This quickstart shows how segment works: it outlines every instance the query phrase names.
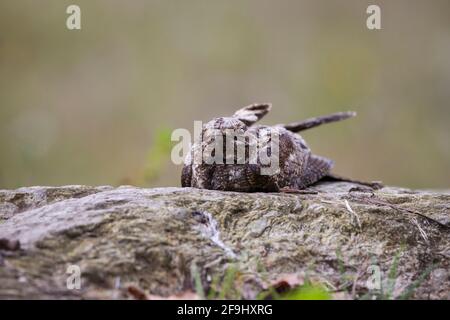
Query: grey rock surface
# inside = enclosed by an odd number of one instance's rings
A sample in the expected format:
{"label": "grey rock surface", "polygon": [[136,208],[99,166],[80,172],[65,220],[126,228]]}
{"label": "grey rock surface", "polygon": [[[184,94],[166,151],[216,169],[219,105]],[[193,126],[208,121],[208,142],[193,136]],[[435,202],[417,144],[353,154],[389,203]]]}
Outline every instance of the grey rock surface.
{"label": "grey rock surface", "polygon": [[[138,288],[144,293],[165,297],[200,290],[194,283],[200,283],[204,292],[221,291],[228,269],[235,268],[232,289],[224,297],[253,299],[262,291],[288,275],[322,284],[342,298],[363,298],[380,291],[367,285],[374,267],[379,269],[382,288],[392,287],[390,297],[397,298],[406,297],[420,299],[450,299],[450,196],[448,192],[418,191],[389,187],[373,192],[357,189],[352,183],[320,183],[309,189],[318,194],[241,193],[182,188],[93,187],[81,186],[20,188],[16,190],[0,190],[0,247],[0,298],[63,299],[111,299],[134,298],[129,287]],[[69,289],[67,285],[70,265],[79,266],[81,273],[81,289]],[[20,249],[4,244],[20,241]]]}

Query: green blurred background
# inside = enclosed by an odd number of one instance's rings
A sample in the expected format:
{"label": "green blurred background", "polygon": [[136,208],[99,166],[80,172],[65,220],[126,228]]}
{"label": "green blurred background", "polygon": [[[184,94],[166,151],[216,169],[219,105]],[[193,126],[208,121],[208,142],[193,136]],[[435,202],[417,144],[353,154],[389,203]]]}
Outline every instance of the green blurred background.
{"label": "green blurred background", "polygon": [[[255,102],[273,102],[274,110],[263,120],[266,124],[292,121],[342,110],[356,110],[358,118],[308,131],[304,135],[314,152],[336,160],[335,172],[360,179],[381,180],[388,184],[419,188],[448,188],[450,179],[450,1],[397,0],[391,1],[336,0],[286,1],[253,0],[249,1],[195,1],[45,0],[1,0],[0,5],[0,188],[13,188],[26,185],[103,184],[132,184],[146,186],[178,186],[181,169],[170,162],[170,133],[175,128],[193,129],[193,120],[208,120],[214,116],[231,114],[236,108]],[[366,9],[369,4],[379,4],[382,11],[382,31],[371,31],[366,28]],[[66,27],[66,7],[71,4],[80,5],[82,13],[82,31],[69,31]]]}

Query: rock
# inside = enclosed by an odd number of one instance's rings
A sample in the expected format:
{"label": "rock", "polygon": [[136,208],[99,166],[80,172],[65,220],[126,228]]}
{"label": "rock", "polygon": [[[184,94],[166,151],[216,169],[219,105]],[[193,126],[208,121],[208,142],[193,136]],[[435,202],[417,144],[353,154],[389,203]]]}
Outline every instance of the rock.
{"label": "rock", "polygon": [[[450,299],[450,211],[450,192],[418,191],[389,187],[371,193],[357,188],[353,184],[326,182],[312,187],[318,194],[239,193],[183,188],[92,187],[80,186],[54,187],[34,187],[0,191],[0,238],[6,244],[15,243],[16,250],[0,249],[0,298],[116,299],[133,297],[130,292],[142,292],[142,297],[200,296],[253,299],[280,278],[309,279],[335,293],[334,297],[369,298],[374,295],[385,298]],[[383,297],[374,279],[379,279],[384,288]],[[75,271],[80,270],[80,286],[78,290]]]}

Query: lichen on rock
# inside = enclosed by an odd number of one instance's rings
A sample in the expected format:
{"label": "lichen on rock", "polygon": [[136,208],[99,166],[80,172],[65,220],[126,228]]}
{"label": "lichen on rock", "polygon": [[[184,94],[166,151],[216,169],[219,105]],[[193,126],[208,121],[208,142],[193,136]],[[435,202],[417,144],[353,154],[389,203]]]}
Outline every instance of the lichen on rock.
{"label": "lichen on rock", "polygon": [[[231,266],[237,270],[233,279],[234,294],[247,299],[253,299],[275,281],[286,274],[324,284],[329,291],[342,293],[349,298],[363,298],[372,292],[366,283],[372,275],[369,266],[379,267],[381,281],[393,284],[391,297],[401,297],[406,291],[409,298],[434,299],[450,298],[449,260],[450,256],[450,194],[446,192],[417,191],[388,187],[372,192],[361,191],[352,184],[326,182],[311,187],[317,194],[241,193],[182,188],[93,187],[79,186],[55,187],[34,187],[0,191],[0,239],[20,242],[20,249],[0,248],[0,298],[131,298],[128,288],[133,285],[149,295],[165,297],[196,291],[196,279],[200,281],[203,291],[220,290],[220,283]],[[79,266],[81,273],[81,288],[72,290],[67,287],[67,268],[71,265]],[[387,276],[395,274],[394,282]],[[398,265],[392,274],[393,264]]]}

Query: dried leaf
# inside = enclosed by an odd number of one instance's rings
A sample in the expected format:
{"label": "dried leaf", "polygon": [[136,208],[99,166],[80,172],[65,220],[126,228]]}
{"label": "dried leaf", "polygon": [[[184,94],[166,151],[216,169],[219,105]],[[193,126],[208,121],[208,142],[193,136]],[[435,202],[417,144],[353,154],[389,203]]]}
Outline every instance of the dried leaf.
{"label": "dried leaf", "polygon": [[139,288],[135,286],[129,286],[127,290],[130,295],[135,299],[138,300],[149,300],[149,296],[142,290]]}
{"label": "dried leaf", "polygon": [[291,274],[284,274],[279,277],[274,281],[271,282],[270,286],[275,292],[279,294],[284,293],[300,285],[304,284],[304,280],[303,277],[298,275],[298,274],[293,273]]}

